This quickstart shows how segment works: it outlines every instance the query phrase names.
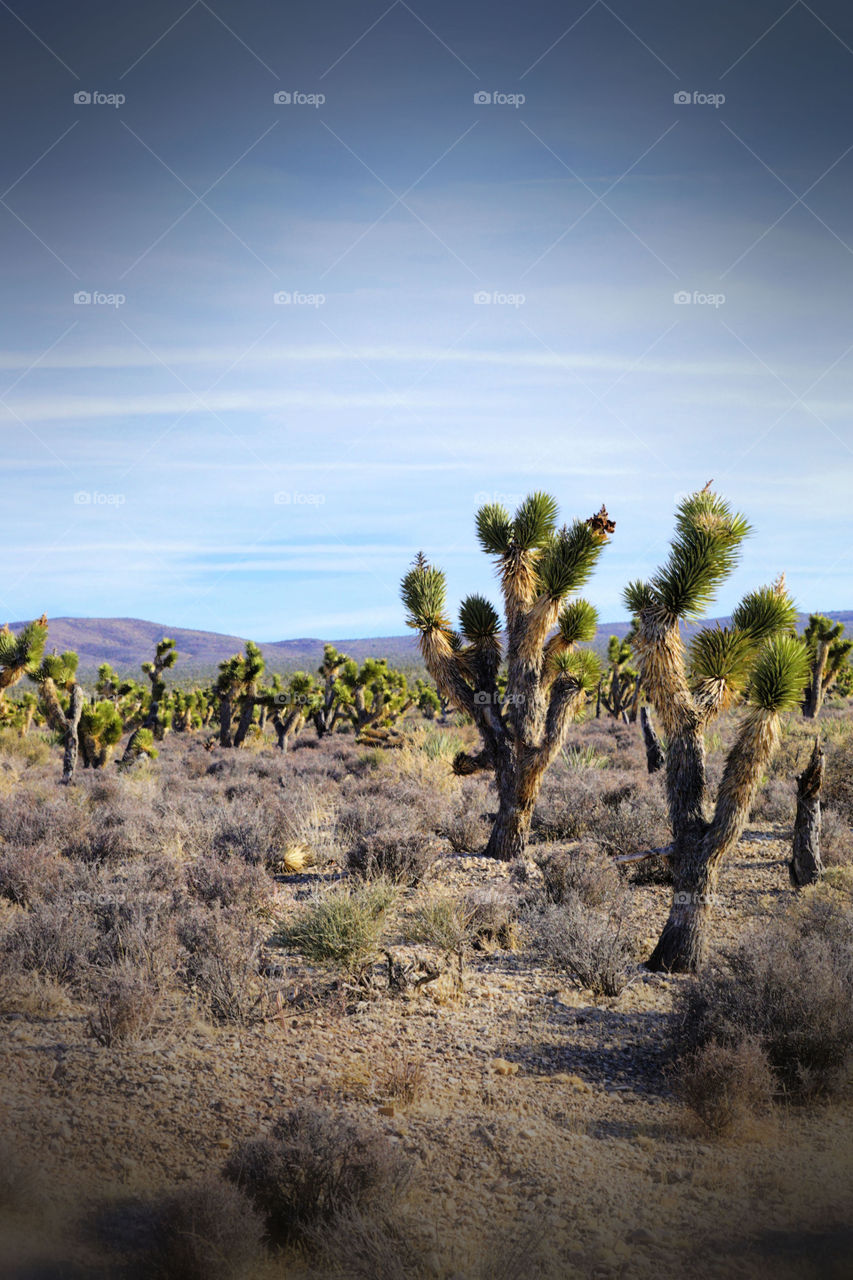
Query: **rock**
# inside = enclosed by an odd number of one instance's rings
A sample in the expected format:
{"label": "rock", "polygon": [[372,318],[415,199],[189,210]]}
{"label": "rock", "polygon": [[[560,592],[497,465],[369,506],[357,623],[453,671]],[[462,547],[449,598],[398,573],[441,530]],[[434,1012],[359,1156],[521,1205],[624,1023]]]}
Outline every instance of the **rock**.
{"label": "rock", "polygon": [[519,1071],[519,1064],[510,1062],[502,1058],[497,1058],[492,1060],[492,1067],[496,1074],[504,1076],[517,1075]]}
{"label": "rock", "polygon": [[378,1106],[377,1110],[380,1115],[392,1117],[396,1115],[396,1108],[392,1103]]}

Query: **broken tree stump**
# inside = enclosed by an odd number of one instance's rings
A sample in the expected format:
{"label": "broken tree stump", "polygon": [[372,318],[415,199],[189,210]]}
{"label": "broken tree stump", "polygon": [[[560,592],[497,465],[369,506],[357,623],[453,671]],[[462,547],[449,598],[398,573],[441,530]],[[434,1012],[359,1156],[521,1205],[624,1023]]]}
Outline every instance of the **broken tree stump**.
{"label": "broken tree stump", "polygon": [[820,792],[823,776],[824,759],[819,736],[815,741],[811,757],[805,769],[797,778],[797,802],[793,841],[792,857],[789,866],[791,881],[796,888],[818,882],[824,872],[820,854],[820,837],[821,819]]}

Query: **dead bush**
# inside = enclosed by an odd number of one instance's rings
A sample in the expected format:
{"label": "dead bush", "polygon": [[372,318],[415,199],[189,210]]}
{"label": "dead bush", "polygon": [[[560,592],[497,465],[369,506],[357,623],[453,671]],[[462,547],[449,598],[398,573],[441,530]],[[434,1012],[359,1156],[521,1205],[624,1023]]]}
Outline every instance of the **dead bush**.
{"label": "dead bush", "polygon": [[135,1042],[144,1038],[154,1024],[162,996],[148,973],[126,968],[108,975],[98,994],[95,1008],[88,1019],[87,1031],[99,1044],[109,1047]]}
{"label": "dead bush", "polygon": [[688,1056],[713,1042],[731,1048],[753,1039],[764,1051],[781,1089],[794,1101],[838,1093],[848,1085],[853,1069],[853,909],[837,900],[829,888],[810,891],[789,916],[778,918],[755,930],[682,989],[679,1016],[675,1024],[674,1050]]}
{"label": "dead bush", "polygon": [[213,1022],[245,1024],[263,1020],[270,1012],[275,993],[271,985],[261,976],[261,935],[255,927],[247,927],[241,917],[235,922],[226,912],[216,908],[189,911],[178,923],[178,938],[181,947],[180,976],[195,997],[203,1013]]}
{"label": "dead bush", "polygon": [[510,951],[517,945],[518,937],[517,923],[518,911],[517,899],[509,892],[496,889],[476,889],[466,894],[462,903],[462,909],[467,922],[468,933],[474,949],[485,949],[497,947]]}
{"label": "dead bush", "polygon": [[719,1136],[749,1133],[752,1120],[770,1112],[777,1083],[765,1051],[755,1038],[747,1037],[736,1043],[727,1044],[712,1039],[680,1061],[675,1081],[676,1089],[682,1101],[694,1112],[709,1131]]}
{"label": "dead bush", "polygon": [[418,884],[438,856],[433,841],[425,834],[396,828],[387,828],[374,831],[358,839],[347,852],[347,865],[354,874],[364,879],[384,878],[397,884],[412,885]]}
{"label": "dead bush", "polygon": [[88,966],[90,956],[96,944],[97,935],[88,909],[78,904],[56,901],[37,902],[10,930],[3,940],[4,960],[7,968],[18,968],[48,976],[61,983],[70,983],[79,979]]}
{"label": "dead bush", "polygon": [[412,1171],[408,1160],[384,1135],[337,1114],[305,1103],[286,1114],[268,1135],[242,1143],[226,1164],[225,1175],[247,1194],[264,1219],[271,1238],[280,1244],[306,1238],[323,1225],[331,1227],[337,1214],[369,1209],[371,1216],[392,1210],[407,1185]]}
{"label": "dead bush", "polygon": [[232,854],[209,854],[200,856],[187,865],[185,872],[187,887],[193,897],[208,906],[214,905],[224,908],[240,908],[251,913],[259,914],[270,905],[270,882],[261,867],[251,864]]}
{"label": "dead bush", "polygon": [[849,866],[853,860],[853,828],[836,809],[822,809],[821,818],[820,848],[823,864],[828,867]]}
{"label": "dead bush", "polygon": [[217,1180],[180,1188],[164,1198],[156,1208],[154,1223],[154,1241],[149,1258],[150,1274],[157,1280],[243,1280],[262,1252],[264,1236],[262,1220],[247,1197],[230,1182]]}
{"label": "dead bush", "polygon": [[0,896],[20,906],[28,906],[38,899],[48,896],[56,884],[59,876],[58,860],[53,853],[39,846],[6,846],[0,848]]}
{"label": "dead bush", "polygon": [[614,996],[620,994],[630,981],[633,951],[626,936],[625,916],[618,905],[613,904],[608,908],[587,907],[577,893],[569,892],[559,905],[548,906],[534,926],[534,937],[538,948],[556,970],[571,974],[582,988],[589,988],[595,995]]}
{"label": "dead bush", "polygon": [[467,805],[453,813],[441,833],[448,841],[455,852],[461,854],[477,854],[486,846],[489,836],[489,825],[483,816]]}
{"label": "dead bush", "polygon": [[619,875],[610,859],[605,857],[596,843],[592,841],[584,841],[568,849],[559,850],[536,861],[542,873],[546,896],[550,903],[561,904],[570,894],[576,894],[586,906],[600,906],[620,887]]}

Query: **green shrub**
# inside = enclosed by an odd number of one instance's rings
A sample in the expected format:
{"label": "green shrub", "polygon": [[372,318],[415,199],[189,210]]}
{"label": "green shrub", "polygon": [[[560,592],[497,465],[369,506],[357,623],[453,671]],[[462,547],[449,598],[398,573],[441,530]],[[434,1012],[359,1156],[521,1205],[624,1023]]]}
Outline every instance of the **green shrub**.
{"label": "green shrub", "polygon": [[357,969],[374,957],[388,912],[396,900],[396,889],[388,881],[377,879],[355,888],[344,885],[316,895],[313,900],[280,928],[278,938],[286,946],[301,953],[310,960],[338,964],[348,969]]}

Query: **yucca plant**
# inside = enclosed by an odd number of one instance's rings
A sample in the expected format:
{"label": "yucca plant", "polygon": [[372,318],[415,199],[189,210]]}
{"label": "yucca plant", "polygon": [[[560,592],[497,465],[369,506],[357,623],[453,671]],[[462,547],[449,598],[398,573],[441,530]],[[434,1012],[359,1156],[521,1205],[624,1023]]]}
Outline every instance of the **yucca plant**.
{"label": "yucca plant", "polygon": [[80,718],[78,735],[85,768],[101,769],[106,763],[112,749],[120,740],[124,727],[121,715],[116,707],[110,700],[94,701],[83,707]]}
{"label": "yucca plant", "polygon": [[41,662],[47,638],[48,628],[46,614],[26,625],[17,634],[13,634],[7,623],[0,630],[0,702],[4,698],[6,689],[16,684],[26,675],[31,675]]}
{"label": "yucca plant", "polygon": [[405,675],[401,672],[389,667],[386,659],[367,658],[360,669],[355,661],[349,659],[341,669],[336,685],[342,704],[342,714],[353,726],[358,737],[372,730],[389,728],[407,712],[413,704]]}
{"label": "yucca plant", "polygon": [[[694,971],[702,961],[720,863],[739,841],[754,799],[778,741],[780,714],[799,704],[808,669],[807,651],[793,632],[797,611],[781,580],[747,595],[733,613],[731,626],[700,629],[686,650],[681,633],[681,623],[701,617],[737,562],[741,546],[750,531],[747,521],[707,486],[679,504],[669,558],[649,582],[633,582],[625,591],[625,602],[635,618],[634,649],[644,687],[667,737],[666,783],[673,842],[669,851],[673,877],[673,897],[669,917],[647,966],[653,970]],[[734,702],[743,704],[737,738],[728,753],[712,816],[706,814],[705,731],[719,713]]]}
{"label": "yucca plant", "polygon": [[[600,678],[600,665],[594,653],[576,647],[594,636],[597,618],[593,606],[583,599],[569,599],[586,583],[614,526],[604,508],[594,518],[557,529],[557,501],[546,493],[532,493],[512,516],[499,504],[486,504],[476,515],[477,536],[483,550],[494,559],[502,589],[505,620],[503,634],[497,609],[481,595],[468,596],[460,606],[460,631],[453,630],[447,611],[445,575],[419,554],[402,583],[402,597],[408,611],[407,624],[419,632],[422,657],[438,689],[459,711],[473,718],[483,744],[477,755],[459,754],[453,764],[457,773],[494,772],[499,808],[485,854],[509,861],[525,853],[532,814],[544,775],[562,747],[569,725]],[[500,692],[499,671],[506,660],[506,692]]]}
{"label": "yucca plant", "polygon": [[811,614],[802,638],[808,650],[810,662],[810,672],[803,702],[803,713],[806,718],[816,719],[820,713],[825,697],[844,666],[848,664],[853,645],[853,640],[844,638],[844,623],[835,623],[823,614]]}
{"label": "yucca plant", "polygon": [[40,700],[49,726],[58,735],[63,746],[63,771],[62,782],[68,784],[72,780],[78,757],[78,729],[84,701],[83,689],[75,682],[79,656],[72,651],[44,656],[38,666],[28,672],[38,687]]}

